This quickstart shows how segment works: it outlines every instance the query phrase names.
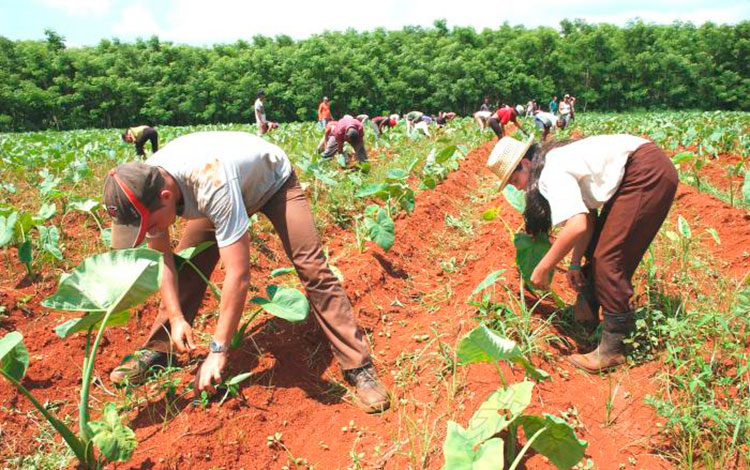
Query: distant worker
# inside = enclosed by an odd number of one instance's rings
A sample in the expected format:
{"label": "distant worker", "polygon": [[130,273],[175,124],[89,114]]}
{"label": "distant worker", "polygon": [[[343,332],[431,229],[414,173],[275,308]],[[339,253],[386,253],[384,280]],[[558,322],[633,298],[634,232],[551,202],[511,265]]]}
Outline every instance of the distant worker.
{"label": "distant worker", "polygon": [[265,101],[265,90],[260,90],[257,94],[257,98],[254,104],[254,111],[256,120],[257,128],[257,135],[261,136],[265,134],[269,131],[269,126],[266,117],[264,101]]}
{"label": "distant worker", "polygon": [[544,142],[550,133],[550,130],[554,127],[561,127],[561,121],[553,114],[539,110],[534,113],[534,122],[537,127],[543,132],[542,137],[542,142]]}
{"label": "distant worker", "polygon": [[555,95],[550,99],[549,106],[549,112],[556,115],[558,110],[557,96]]}
{"label": "distant worker", "polygon": [[121,136],[123,141],[129,143],[134,143],[137,155],[141,156],[145,156],[144,145],[146,141],[150,141],[152,153],[158,152],[158,132],[153,128],[144,124],[142,126],[132,127],[125,130]]}
{"label": "distant worker", "polygon": [[411,111],[404,116],[406,123],[407,133],[410,133],[412,128],[418,123],[419,123],[424,115],[424,113],[417,111]]}
{"label": "distant worker", "polygon": [[529,136],[526,130],[518,123],[517,119],[518,113],[513,107],[506,105],[497,110],[488,120],[488,124],[499,139],[505,136],[504,127],[508,122],[513,122],[516,126],[523,134]]}
{"label": "distant worker", "polygon": [[523,116],[525,113],[525,106],[522,104],[517,104],[515,108],[518,117],[519,116]]}
{"label": "distant worker", "polygon": [[569,101],[570,105],[570,119],[572,122],[575,118],[575,104],[576,98],[573,96],[571,96]]}
{"label": "distant worker", "polygon": [[431,137],[429,129],[429,125],[431,124],[432,120],[431,116],[423,115],[413,126],[414,131],[418,131],[427,137]]}
{"label": "distant worker", "polygon": [[480,107],[480,111],[484,111],[491,112],[490,101],[488,97],[485,97],[483,101],[483,103]]}
{"label": "distant worker", "polygon": [[357,161],[360,162],[366,162],[368,158],[364,143],[364,129],[362,123],[356,119],[350,116],[345,116],[337,121],[332,121],[327,124],[324,135],[317,147],[317,150],[323,158],[329,158],[338,153],[343,153],[347,162],[350,158],[344,151],[344,143],[348,142],[354,149]]}
{"label": "distant worker", "polygon": [[453,120],[456,116],[456,112],[448,112],[440,111],[435,119],[436,124],[438,128],[444,127],[447,123],[449,121]]}
{"label": "distant worker", "polygon": [[478,125],[480,129],[480,131],[484,131],[488,126],[488,122],[493,113],[489,110],[481,110],[473,114],[474,118]]}
{"label": "distant worker", "polygon": [[325,129],[326,125],[333,120],[331,114],[329,100],[327,96],[324,96],[318,108],[318,121],[320,124],[321,128]]}
{"label": "distant worker", "polygon": [[379,138],[382,134],[385,128],[391,128],[395,127],[398,121],[397,119],[389,116],[375,116],[371,121],[372,126],[375,132],[376,137]]}
{"label": "distant worker", "polygon": [[561,128],[566,129],[570,122],[571,114],[570,95],[566,94],[563,100],[560,104],[559,108],[561,123]]}

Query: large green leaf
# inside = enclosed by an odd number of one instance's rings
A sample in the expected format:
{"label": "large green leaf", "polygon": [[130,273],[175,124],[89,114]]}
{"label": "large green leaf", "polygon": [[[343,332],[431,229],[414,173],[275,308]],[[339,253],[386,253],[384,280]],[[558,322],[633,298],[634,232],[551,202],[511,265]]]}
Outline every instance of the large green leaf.
{"label": "large green leaf", "polygon": [[[514,237],[514,245],[516,249],[516,262],[525,283],[530,283],[530,277],[536,267],[541,260],[551,247],[547,233],[540,233],[533,237],[525,233],[516,233]],[[550,271],[549,279],[550,283],[554,272]]]}
{"label": "large green leaf", "polygon": [[392,247],[395,241],[395,224],[388,214],[384,209],[379,209],[379,210],[375,219],[368,217],[364,219],[365,227],[368,238],[380,246],[386,252]]}
{"label": "large green leaf", "polygon": [[504,467],[503,440],[499,438],[490,439],[480,445],[475,452],[474,443],[461,426],[453,421],[448,421],[446,437],[443,446],[445,463],[443,469],[448,470],[498,470]]}
{"label": "large green leaf", "polygon": [[505,280],[505,278],[501,276],[505,271],[504,269],[500,269],[489,274],[486,277],[472,292],[469,297],[471,297],[493,285],[497,282],[501,280]]}
{"label": "large green leaf", "polygon": [[18,245],[18,256],[20,262],[26,265],[30,265],[32,261],[33,257],[32,252],[32,247],[31,240],[27,238],[25,241]]}
{"label": "large green leaf", "polygon": [[267,312],[275,316],[291,322],[298,322],[306,319],[309,312],[309,304],[307,299],[298,289],[270,285],[266,287],[267,298],[259,297],[254,297],[251,302],[257,304]]}
{"label": "large green leaf", "polygon": [[453,145],[449,145],[441,150],[440,152],[435,155],[435,162],[441,164],[445,162],[451,158],[455,154],[457,150],[457,146]]}
{"label": "large green leaf", "polygon": [[56,206],[53,202],[51,202],[42,205],[34,218],[34,223],[41,223],[49,219],[55,215],[57,211]]}
{"label": "large green leaf", "polygon": [[519,424],[523,426],[525,435],[529,438],[542,428],[546,428],[531,445],[533,449],[546,457],[559,469],[566,470],[572,467],[583,459],[588,442],[578,439],[573,428],[563,419],[546,413],[544,417],[536,416],[522,416],[518,418]]}
{"label": "large green leaf", "polygon": [[[102,311],[88,312],[85,316],[69,320],[59,325],[54,329],[60,338],[66,338],[75,333],[82,331],[86,331],[92,328],[98,328],[107,312]],[[106,327],[126,325],[130,317],[130,312],[125,310],[111,314],[107,321]]]}
{"label": "large green leaf", "polygon": [[67,210],[74,210],[86,212],[90,212],[97,208],[100,204],[98,200],[91,198],[84,199],[74,200],[68,201],[67,206]]}
{"label": "large green leaf", "polygon": [[174,254],[175,266],[179,270],[186,261],[191,260],[215,244],[215,242],[211,241],[204,241],[195,246],[184,249],[179,252]]}
{"label": "large green leaf", "polygon": [[521,415],[531,402],[534,383],[529,381],[523,381],[495,391],[485,400],[475,412],[468,424],[466,435],[475,443],[483,441],[504,430],[517,417]]}
{"label": "large green leaf", "polygon": [[102,454],[106,457],[107,461],[126,461],[130,459],[137,445],[137,441],[134,432],[122,423],[118,414],[115,404],[110,402],[104,406],[101,420],[88,423],[93,436],[92,439]]}
{"label": "large green leaf", "polygon": [[387,192],[388,184],[386,183],[380,183],[376,184],[369,184],[362,187],[354,196],[361,198],[368,197],[385,194]]}
{"label": "large green leaf", "polygon": [[113,251],[93,256],[86,259],[68,275],[62,277],[56,293],[41,302],[45,307],[60,310],[87,311],[104,311],[119,312],[140,304],[159,289],[163,264],[161,252],[145,248],[130,249]]}
{"label": "large green leaf", "polygon": [[18,212],[13,212],[6,216],[0,216],[0,248],[11,243],[14,237],[14,228],[17,221],[18,216]]}
{"label": "large green leaf", "polygon": [[461,365],[484,362],[493,363],[500,360],[504,360],[521,366],[534,380],[545,380],[550,378],[548,373],[540,369],[534,368],[532,364],[525,358],[515,342],[502,336],[499,332],[488,328],[484,325],[479,325],[461,339],[458,346],[457,355]]}
{"label": "large green leaf", "polygon": [[39,239],[41,248],[59,260],[63,259],[62,253],[59,247],[59,233],[57,227],[53,226],[37,226],[39,233]]}
{"label": "large green leaf", "polygon": [[22,340],[23,340],[21,333],[16,331],[6,334],[0,341],[0,370],[16,380],[20,382],[23,378],[28,368],[29,360],[28,352]]}
{"label": "large green leaf", "polygon": [[677,225],[679,230],[683,237],[687,238],[691,238],[691,230],[689,225],[685,218],[680,214],[677,219]]}
{"label": "large green leaf", "polygon": [[520,213],[524,213],[526,204],[525,200],[526,192],[518,189],[514,186],[508,183],[503,190],[503,194],[506,199],[512,207]]}

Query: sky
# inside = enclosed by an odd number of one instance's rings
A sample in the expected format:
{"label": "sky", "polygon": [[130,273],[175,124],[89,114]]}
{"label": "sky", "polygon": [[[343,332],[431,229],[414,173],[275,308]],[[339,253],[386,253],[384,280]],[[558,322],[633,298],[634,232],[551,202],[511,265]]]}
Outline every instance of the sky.
{"label": "sky", "polygon": [[435,19],[446,19],[449,28],[456,26],[472,26],[479,31],[484,28],[497,28],[505,22],[532,28],[540,25],[558,27],[560,20],[580,18],[592,23],[606,22],[622,26],[637,17],[648,23],[669,24],[677,20],[700,25],[707,21],[732,24],[750,19],[750,0],[631,0],[627,1],[553,0],[361,0],[352,2],[299,0],[0,0],[0,35],[13,40],[44,38],[44,30],[50,28],[65,37],[68,48],[96,44],[102,39],[118,38],[125,42],[157,35],[161,40],[194,45],[210,45],[218,43],[232,43],[240,39],[249,40],[255,35],[275,36],[283,33],[295,39],[301,39],[327,31],[339,31],[351,28],[361,31],[383,27],[391,31],[407,25],[430,27]]}

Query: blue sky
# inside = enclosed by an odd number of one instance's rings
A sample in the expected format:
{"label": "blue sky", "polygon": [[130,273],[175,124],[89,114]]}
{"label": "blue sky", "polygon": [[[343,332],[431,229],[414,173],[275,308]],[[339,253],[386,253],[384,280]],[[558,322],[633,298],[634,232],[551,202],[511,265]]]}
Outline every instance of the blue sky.
{"label": "blue sky", "polygon": [[520,1],[486,0],[367,0],[348,3],[304,0],[51,0],[0,0],[0,34],[10,39],[41,39],[45,28],[51,28],[65,37],[68,46],[94,45],[104,38],[117,38],[128,41],[157,34],[162,40],[198,45],[232,42],[259,34],[270,36],[287,34],[298,40],[326,30],[343,30],[350,27],[360,30],[370,30],[381,26],[387,29],[399,29],[405,25],[430,26],[436,18],[445,18],[450,26],[472,26],[479,30],[486,27],[495,28],[505,22],[533,27],[543,25],[557,27],[561,19],[581,18],[591,22],[607,22],[621,25],[636,17],[652,23],[670,23],[676,20],[690,21],[697,25],[706,21],[735,24],[739,21],[750,20],[750,0],[720,0],[710,1],[678,0],[588,1],[580,0],[530,0]]}

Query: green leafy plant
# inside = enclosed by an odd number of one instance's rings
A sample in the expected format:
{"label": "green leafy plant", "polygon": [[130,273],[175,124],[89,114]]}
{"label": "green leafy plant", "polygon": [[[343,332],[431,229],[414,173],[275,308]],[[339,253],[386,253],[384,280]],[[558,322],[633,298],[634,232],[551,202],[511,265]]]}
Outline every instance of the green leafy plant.
{"label": "green leafy plant", "polygon": [[[443,446],[446,470],[476,470],[504,468],[509,463],[508,469],[516,469],[529,447],[547,457],[557,468],[568,469],[582,460],[587,443],[577,438],[574,430],[564,419],[550,415],[538,416],[522,414],[531,402],[534,382],[525,381],[510,385],[504,385],[490,395],[474,413],[466,428],[452,421],[448,421],[447,434]],[[458,348],[458,357],[463,365],[479,362],[496,363],[500,360],[524,363],[524,367],[532,369],[513,342],[480,325],[462,339]],[[518,427],[523,427],[527,442],[517,453]]]}
{"label": "green leafy plant", "polygon": [[[375,204],[367,206],[362,217],[363,232],[364,238],[374,242],[385,251],[388,252],[395,242],[395,224],[386,209],[382,208]],[[357,236],[363,236],[358,231]],[[358,225],[357,230],[361,230]]]}
{"label": "green leafy plant", "polygon": [[[143,302],[159,288],[163,263],[161,253],[145,248],[136,248],[105,253],[87,258],[72,272],[62,277],[56,293],[41,302],[45,307],[58,310],[68,310],[85,312],[84,316],[68,320],[54,329],[60,338],[66,338],[77,332],[86,331],[86,344],[79,409],[79,432],[77,436],[42,405],[37,402],[21,383],[23,376],[28,365],[28,356],[19,333],[10,333],[0,341],[4,376],[24,394],[62,437],[69,446],[81,464],[87,468],[101,468],[103,457],[108,461],[127,461],[135,448],[135,435],[121,422],[113,403],[105,404],[101,421],[89,421],[89,400],[95,359],[104,330],[108,327],[125,324],[129,317],[129,309]],[[94,329],[98,330],[92,344],[92,337]],[[95,456],[94,446],[99,449],[99,455]]]}
{"label": "green leafy plant", "polygon": [[305,295],[296,289],[292,288],[270,285],[266,287],[266,297],[255,296],[250,302],[259,306],[250,316],[238,329],[234,334],[230,344],[231,347],[236,348],[240,346],[245,339],[248,327],[252,322],[262,311],[290,322],[300,322],[306,320],[309,313],[309,303]]}

